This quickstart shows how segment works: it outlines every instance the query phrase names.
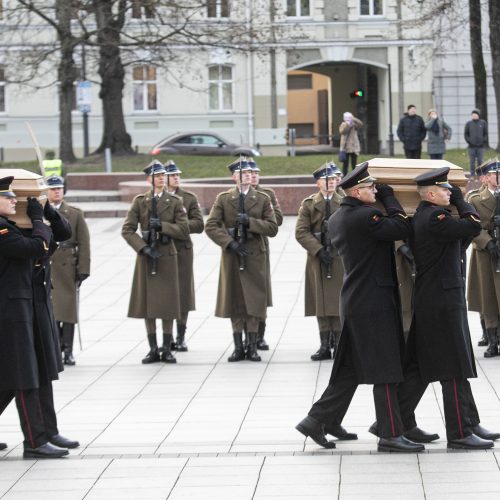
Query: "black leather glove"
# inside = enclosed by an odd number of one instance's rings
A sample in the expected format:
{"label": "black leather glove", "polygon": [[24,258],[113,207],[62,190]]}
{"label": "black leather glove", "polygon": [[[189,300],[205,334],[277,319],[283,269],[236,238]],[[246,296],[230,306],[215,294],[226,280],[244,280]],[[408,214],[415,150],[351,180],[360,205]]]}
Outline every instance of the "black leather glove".
{"label": "black leather glove", "polygon": [[328,265],[332,263],[333,262],[333,258],[329,251],[324,248],[321,248],[317,254],[316,254],[323,264]]}
{"label": "black leather glove", "polygon": [[44,213],[45,220],[46,219],[50,222],[56,221],[57,217],[57,212],[55,208],[47,201],[45,204],[43,213]]}
{"label": "black leather glove", "polygon": [[151,217],[149,221],[149,228],[154,230],[159,231],[162,229],[162,224],[159,218],[155,218]]}
{"label": "black leather glove", "polygon": [[451,193],[450,198],[450,202],[452,205],[457,206],[461,204],[465,201],[461,190],[458,186],[453,186],[450,190]]}
{"label": "black leather glove", "polygon": [[410,248],[407,244],[402,244],[397,250],[410,264],[414,264],[415,261],[414,256]]}
{"label": "black leather glove", "polygon": [[244,227],[248,227],[250,223],[249,221],[249,217],[248,215],[244,213],[240,213],[237,218],[236,220],[236,224],[238,225],[240,224],[244,226]]}
{"label": "black leather glove", "polygon": [[159,258],[161,255],[159,251],[155,249],[154,249],[150,246],[146,246],[142,248],[140,253],[149,257],[153,259]]}
{"label": "black leather glove", "polygon": [[77,273],[76,276],[76,280],[77,286],[80,286],[82,282],[86,280],[89,276],[89,274],[83,273]]}
{"label": "black leather glove", "polygon": [[233,240],[229,245],[230,250],[231,250],[235,253],[240,256],[248,256],[249,252],[244,246],[237,242],[238,241]]}
{"label": "black leather glove", "polygon": [[375,186],[377,190],[376,196],[382,203],[384,199],[390,197],[394,197],[394,191],[392,187],[386,184],[378,184]]}
{"label": "black leather glove", "polygon": [[43,221],[44,211],[42,206],[37,199],[33,197],[29,197],[27,200],[27,214],[31,221]]}
{"label": "black leather glove", "polygon": [[491,240],[487,243],[486,248],[486,250],[489,252],[492,257],[496,258],[500,258],[500,250],[497,246],[495,242],[496,241]]}

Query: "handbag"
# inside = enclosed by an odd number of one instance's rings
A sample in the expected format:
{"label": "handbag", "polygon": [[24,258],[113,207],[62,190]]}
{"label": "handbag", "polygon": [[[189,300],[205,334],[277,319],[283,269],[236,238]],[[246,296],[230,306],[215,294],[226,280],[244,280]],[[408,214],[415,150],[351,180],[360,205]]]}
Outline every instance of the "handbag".
{"label": "handbag", "polygon": [[347,155],[346,151],[342,150],[340,150],[338,155],[339,161],[340,162],[345,162],[347,159]]}

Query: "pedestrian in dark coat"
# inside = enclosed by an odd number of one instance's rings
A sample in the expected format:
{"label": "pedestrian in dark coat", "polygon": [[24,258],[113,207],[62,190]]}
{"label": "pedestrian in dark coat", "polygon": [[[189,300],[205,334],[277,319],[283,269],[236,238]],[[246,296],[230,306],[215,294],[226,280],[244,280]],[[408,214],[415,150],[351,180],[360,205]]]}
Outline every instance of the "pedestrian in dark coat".
{"label": "pedestrian in dark coat", "polygon": [[[41,403],[39,387],[46,373],[39,370],[39,362],[43,364],[40,349],[45,345],[39,337],[35,340],[35,315],[33,293],[33,267],[36,259],[44,259],[48,257],[51,238],[50,228],[43,223],[43,208],[35,198],[28,199],[27,215],[32,220],[32,229],[27,237],[8,217],[16,213],[16,195],[9,189],[14,177],[0,178],[0,283],[2,291],[0,298],[0,322],[3,326],[0,330],[0,415],[15,397],[24,439],[24,456],[38,458],[57,458],[68,454],[68,450],[59,448],[50,444],[46,431],[46,427],[40,412]],[[2,443],[0,449],[7,446]]]}
{"label": "pedestrian in dark coat", "polygon": [[[193,243],[190,236],[186,239],[174,239],[175,246],[177,251],[178,274],[180,298],[180,317],[176,320],[177,326],[177,334],[176,341],[172,343],[171,348],[176,351],[183,352],[189,350],[185,341],[185,335],[189,311],[195,310],[195,295],[193,265]],[[167,188],[168,192],[181,198],[188,220],[189,234],[202,233],[204,228],[204,223],[200,205],[197,196],[192,192],[180,187],[181,178],[180,175],[182,172],[171,159],[165,165],[167,176]]]}
{"label": "pedestrian in dark coat", "polygon": [[[173,239],[184,240],[189,237],[189,228],[186,211],[179,196],[170,194],[165,190],[166,180],[165,166],[156,160],[144,169],[150,183],[154,184],[154,193],[157,210],[156,218],[152,215],[153,193],[149,191],[135,197],[122,227],[122,235],[127,242],[137,253],[128,313],[129,317],[145,319],[148,342],[150,350],[141,363],[146,364],[162,360],[167,363],[175,363],[176,359],[171,352],[171,345],[173,338],[173,320],[180,318],[181,308],[177,254],[178,253]],[[156,333],[156,319],[162,319],[163,345],[160,352],[158,348]],[[157,238],[153,241],[152,234],[156,231]],[[143,236],[137,233],[139,226]]]}
{"label": "pedestrian in dark coat", "polygon": [[416,114],[416,109],[415,105],[411,104],[407,107],[407,111],[400,121],[397,130],[398,137],[403,144],[406,158],[411,158],[420,159],[421,157],[422,142],[425,138],[427,132],[422,117]]}
{"label": "pedestrian in dark coat", "polygon": [[64,200],[64,181],[62,177],[52,176],[47,179],[48,191],[48,202],[69,222],[71,229],[71,237],[60,243],[52,256],[51,263],[52,297],[54,313],[59,330],[64,364],[71,366],[75,365],[73,350],[75,325],[78,321],[78,293],[81,285],[90,275],[90,237],[88,228],[83,212],[79,209],[68,204]]}
{"label": "pedestrian in dark coat", "polygon": [[[335,444],[326,440],[324,431],[345,440],[349,434],[342,428],[341,424],[358,384],[374,384],[374,398],[380,438],[378,451],[416,452],[424,449],[422,445],[416,444],[404,437],[397,399],[397,383],[403,380],[402,362],[403,346],[403,333],[394,258],[394,242],[408,237],[410,233],[410,223],[390,186],[380,184],[376,187],[365,162],[344,178],[340,185],[347,194],[339,208],[330,219],[329,228],[333,243],[342,258],[345,272],[341,296],[342,332],[329,383],[321,398],[312,407],[307,418],[298,424],[297,429],[324,447],[333,448]],[[376,200],[376,195],[387,211],[387,216],[372,205]]]}
{"label": "pedestrian in dark coat", "polygon": [[488,128],[486,120],[480,118],[480,112],[477,108],[471,111],[471,119],[466,124],[464,130],[464,138],[468,146],[468,152],[470,168],[470,175],[474,176],[476,166],[480,166],[483,162],[484,150],[488,143]]}
{"label": "pedestrian in dark coat", "polygon": [[[267,252],[264,238],[276,236],[278,229],[275,216],[269,196],[263,192],[254,190],[250,185],[252,168],[247,161],[236,160],[228,166],[236,187],[218,195],[211,210],[205,226],[206,235],[220,246],[222,250],[215,316],[231,319],[235,349],[227,361],[232,362],[248,359],[252,361],[262,361],[257,351],[258,323],[266,318],[268,302]],[[248,331],[248,348],[245,353],[243,342],[243,330],[246,324]],[[244,243],[235,232],[235,228],[243,229],[246,236]],[[244,197],[244,213],[240,209],[240,192]]]}
{"label": "pedestrian in dark coat", "polygon": [[[422,199],[413,218],[413,232],[410,243],[416,261],[416,273],[413,320],[406,351],[405,382],[399,387],[399,398],[404,428],[415,426],[414,411],[429,382],[440,381],[443,392],[443,403],[449,448],[472,449],[481,449],[493,446],[493,441],[481,437],[493,437],[491,433],[479,425],[479,418],[467,378],[477,377],[467,318],[467,308],[464,291],[465,285],[462,262],[463,253],[473,237],[477,236],[482,228],[475,208],[464,200],[460,188],[451,186],[447,180],[448,166],[421,175],[416,178],[419,193]],[[451,203],[457,208],[460,218],[454,218],[446,207]]]}
{"label": "pedestrian in dark coat", "polygon": [[304,199],[301,204],[296,222],[295,235],[296,239],[307,252],[304,295],[305,303],[305,316],[316,316],[319,328],[320,348],[310,357],[314,362],[332,358],[331,349],[335,350],[341,332],[339,303],[340,291],[343,282],[344,272],[341,259],[336,248],[330,244],[328,249],[322,242],[322,233],[327,242],[331,242],[331,236],[328,229],[328,219],[339,207],[342,200],[342,195],[336,191],[343,173],[333,164],[329,164],[316,170],[313,174],[318,188],[318,192]]}

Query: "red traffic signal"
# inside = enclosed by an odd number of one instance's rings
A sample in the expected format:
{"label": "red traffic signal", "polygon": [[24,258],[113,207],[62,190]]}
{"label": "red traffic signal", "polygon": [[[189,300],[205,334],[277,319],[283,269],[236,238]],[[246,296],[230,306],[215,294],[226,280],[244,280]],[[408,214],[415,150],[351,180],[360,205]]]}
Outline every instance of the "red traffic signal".
{"label": "red traffic signal", "polygon": [[364,97],[364,90],[362,89],[355,89],[350,95],[351,98],[360,98]]}

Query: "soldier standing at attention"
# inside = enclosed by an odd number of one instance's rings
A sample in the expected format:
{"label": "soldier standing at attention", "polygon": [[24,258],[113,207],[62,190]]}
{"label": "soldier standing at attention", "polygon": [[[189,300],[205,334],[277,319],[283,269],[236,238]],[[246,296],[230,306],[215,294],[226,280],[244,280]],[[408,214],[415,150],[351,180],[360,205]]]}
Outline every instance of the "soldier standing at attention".
{"label": "soldier standing at attention", "polygon": [[69,223],[71,227],[71,237],[65,241],[60,242],[57,249],[52,256],[51,268],[52,286],[52,299],[55,318],[58,324],[63,354],[63,361],[65,365],[75,365],[73,350],[75,324],[79,321],[78,314],[77,292],[83,281],[90,276],[90,239],[88,227],[83,214],[81,210],[68,204],[64,200],[64,181],[62,177],[52,176],[46,179],[49,188],[47,194],[50,205],[62,215]]}
{"label": "soldier standing at attention", "polygon": [[[174,238],[174,242],[178,253],[177,256],[179,279],[180,299],[180,316],[177,320],[177,337],[175,342],[172,342],[171,348],[180,352],[184,352],[188,350],[185,340],[185,335],[188,316],[189,311],[195,310],[195,295],[193,269],[193,244],[190,236],[186,239],[179,240]],[[187,214],[189,229],[189,233],[202,233],[204,228],[204,223],[203,218],[198,200],[195,194],[181,187],[180,188],[181,172],[177,167],[174,162],[170,160],[166,163],[167,185],[167,191],[181,198]]]}
{"label": "soldier standing at attention", "polygon": [[500,179],[500,162],[493,160],[476,169],[484,183],[484,188],[472,193],[468,199],[478,213],[481,223],[481,231],[478,236],[473,239],[472,251],[469,269],[467,296],[469,310],[479,312],[484,321],[486,334],[488,341],[488,347],[484,354],[486,358],[498,356],[498,330],[500,326],[500,274],[496,270],[500,257],[500,251],[494,236],[494,218],[496,214],[497,201],[495,193],[500,189],[497,184],[497,179]]}
{"label": "soldier standing at attention", "polygon": [[[421,200],[413,217],[410,244],[416,263],[413,318],[405,354],[404,382],[398,386],[398,400],[404,429],[420,436],[421,442],[430,442],[440,437],[436,434],[425,433],[416,427],[415,410],[429,383],[439,381],[442,388],[444,416],[448,443],[447,447],[453,449],[485,449],[493,446],[500,433],[491,432],[481,426],[479,416],[468,379],[477,377],[467,318],[467,308],[464,290],[464,268],[462,264],[463,255],[472,238],[481,232],[481,224],[473,206],[465,201],[459,187],[450,185],[447,178],[449,167],[443,167],[417,176],[415,180]],[[451,204],[456,207],[460,218],[453,217],[447,207]],[[375,433],[372,425],[370,432]]]}
{"label": "soldier standing at attention", "polygon": [[[251,187],[252,168],[246,161],[238,159],[228,166],[236,186],[229,190],[218,195],[211,210],[205,226],[206,235],[222,248],[222,252],[215,316],[231,319],[235,349],[227,361],[232,362],[248,359],[252,361],[262,361],[257,351],[257,340],[259,323],[265,320],[268,302],[267,289],[268,284],[267,267],[267,259],[265,237],[272,237],[277,234],[278,228],[271,201],[268,195]],[[242,334],[245,323],[248,329],[248,347],[246,353],[243,344]]]}
{"label": "soldier standing at attention", "polygon": [[336,250],[330,245],[325,246],[322,237],[329,243],[331,238],[328,232],[328,218],[339,208],[342,197],[336,190],[343,175],[333,162],[317,169],[313,174],[319,191],[303,200],[297,218],[295,234],[297,240],[307,252],[307,259],[305,275],[305,316],[317,316],[319,329],[320,345],[319,350],[310,356],[313,361],[318,361],[332,358],[330,347],[334,349],[339,338],[341,329],[339,307],[340,290],[343,282],[343,268],[341,259]]}
{"label": "soldier standing at attention", "polygon": [[[281,226],[283,222],[283,215],[276,195],[273,189],[259,185],[260,177],[260,169],[253,158],[249,158],[248,163],[252,169],[252,177],[251,184],[252,188],[258,191],[262,191],[270,197],[278,226]],[[270,262],[269,241],[267,237],[264,237],[267,251],[267,271],[268,285],[267,289],[268,299],[268,307],[272,307],[272,290],[271,275]],[[269,350],[269,346],[264,338],[266,326],[266,320],[259,321],[257,344],[257,349],[262,350]]]}
{"label": "soldier standing at attention", "polygon": [[[189,227],[186,212],[180,197],[166,192],[166,169],[159,161],[154,161],[143,170],[153,189],[135,197],[122,227],[122,235],[127,242],[137,253],[129,307],[128,317],[145,319],[147,337],[150,349],[142,363],[147,364],[159,361],[176,364],[176,359],[171,352],[173,321],[181,317],[181,307],[177,255],[174,239],[186,241],[189,237]],[[162,319],[163,337],[163,345],[160,351],[158,347],[156,333],[156,319]],[[140,226],[142,236],[136,232]]]}
{"label": "soldier standing at attention", "polygon": [[[395,276],[394,253],[394,242],[405,239],[410,235],[411,227],[408,218],[394,195],[393,189],[387,185],[374,185],[375,179],[370,176],[366,161],[346,176],[340,184],[346,194],[339,208],[329,220],[329,229],[333,244],[338,250],[343,262],[345,273],[341,294],[342,332],[329,383],[321,398],[313,404],[307,417],[296,426],[297,430],[325,448],[335,448],[335,443],[326,439],[325,432],[345,440],[358,437],[347,432],[341,425],[358,384],[373,384],[373,392],[380,439],[378,445],[378,451],[411,452],[423,451],[424,446],[413,442],[405,437],[397,397],[397,384],[403,381],[403,333],[397,281]],[[377,196],[386,209],[387,216],[373,206]]]}

